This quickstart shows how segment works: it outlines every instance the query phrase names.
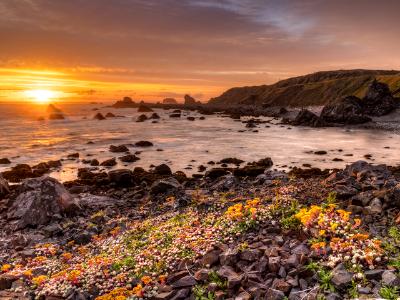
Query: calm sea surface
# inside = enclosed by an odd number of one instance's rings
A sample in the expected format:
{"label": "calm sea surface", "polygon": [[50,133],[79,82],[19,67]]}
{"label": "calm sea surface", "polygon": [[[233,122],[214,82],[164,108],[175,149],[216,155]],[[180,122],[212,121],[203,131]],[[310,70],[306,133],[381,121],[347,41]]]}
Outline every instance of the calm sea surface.
{"label": "calm sea surface", "polygon": [[[142,149],[131,147],[131,153],[141,149],[140,160],[125,166],[120,163],[115,168],[133,168],[137,166],[147,168],[152,164],[168,163],[173,171],[182,170],[188,174],[197,172],[198,165],[228,157],[235,157],[248,161],[254,161],[268,156],[272,158],[276,167],[281,169],[283,165],[301,165],[307,163],[317,167],[342,167],[347,163],[362,159],[364,155],[371,154],[373,163],[400,164],[400,136],[392,132],[368,130],[348,130],[341,128],[333,128],[319,129],[283,126],[275,124],[261,124],[256,133],[246,129],[244,124],[219,115],[207,116],[205,121],[198,120],[199,114],[195,112],[185,112],[181,119],[168,118],[168,111],[155,110],[161,117],[159,123],[153,124],[149,121],[138,123],[134,121],[139,114],[135,109],[113,109],[101,104],[61,104],[57,105],[66,115],[66,120],[48,121],[38,121],[38,116],[46,116],[46,106],[38,106],[15,104],[0,104],[0,158],[7,157],[14,163],[0,166],[1,172],[18,163],[27,163],[31,165],[44,161],[65,158],[69,153],[79,152],[82,158],[97,158],[100,162],[107,159],[124,155],[108,152],[109,145],[132,144],[140,140],[147,140],[154,143],[154,147]],[[80,162],[64,160],[62,169],[50,175],[64,181],[75,178],[77,169],[86,166]],[[111,112],[125,117],[108,119],[103,121],[94,120],[93,116],[98,112],[104,113]],[[328,150],[328,155],[316,155],[311,152],[320,150]],[[187,115],[197,117],[194,123],[185,119]],[[332,158],[341,158],[343,162],[333,162]]]}

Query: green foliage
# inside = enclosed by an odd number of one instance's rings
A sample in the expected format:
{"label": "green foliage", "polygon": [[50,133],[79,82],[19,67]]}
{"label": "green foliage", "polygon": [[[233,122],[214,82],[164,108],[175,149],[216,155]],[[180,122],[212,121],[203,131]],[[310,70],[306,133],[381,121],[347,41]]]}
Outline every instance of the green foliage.
{"label": "green foliage", "polygon": [[355,299],[359,297],[358,289],[357,284],[353,279],[351,287],[349,288],[348,293],[351,299]]}
{"label": "green foliage", "polygon": [[213,270],[209,272],[208,277],[210,282],[217,284],[218,288],[225,290],[227,287],[227,281],[223,280],[217,273],[217,272]]}
{"label": "green foliage", "polygon": [[337,193],[334,191],[333,191],[329,193],[327,198],[326,201],[327,204],[335,204],[337,200]]}
{"label": "green foliage", "polygon": [[395,300],[399,298],[400,296],[399,291],[399,287],[384,286],[380,288],[379,294],[380,296],[385,299],[391,300]]}
{"label": "green foliage", "polygon": [[305,266],[307,268],[305,269],[311,270],[315,272],[316,272],[320,269],[320,265],[318,263],[311,261],[313,262],[311,262]]}
{"label": "green foliage", "polygon": [[331,281],[333,274],[332,276],[332,272],[322,268],[320,268],[318,272],[317,271],[319,282],[320,282],[320,286],[322,290],[334,292],[335,290],[335,288]]}
{"label": "green foliage", "polygon": [[389,237],[393,239],[396,243],[400,243],[400,228],[396,226],[393,226],[389,228],[388,233]]}
{"label": "green foliage", "polygon": [[195,300],[214,300],[215,298],[215,297],[214,293],[207,291],[205,287],[200,285],[196,285],[193,289],[194,297],[195,295]]}

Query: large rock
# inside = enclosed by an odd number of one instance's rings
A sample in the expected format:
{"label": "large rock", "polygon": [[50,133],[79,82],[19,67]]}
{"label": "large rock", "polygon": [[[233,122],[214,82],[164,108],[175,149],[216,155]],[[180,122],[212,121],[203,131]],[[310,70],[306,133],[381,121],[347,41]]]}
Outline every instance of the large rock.
{"label": "large rock", "polygon": [[64,187],[63,185],[53,178],[46,177],[25,180],[19,190],[19,195],[17,196],[8,212],[7,218],[11,220],[16,220],[16,228],[23,228],[29,226],[35,226],[47,224],[56,216],[62,215],[66,213],[73,212],[80,208],[78,203]]}
{"label": "large rock", "polygon": [[29,178],[36,177],[33,173],[32,169],[29,165],[25,164],[18,164],[10,170],[2,173],[3,177],[10,182],[15,182],[13,183],[19,182],[24,179]]}
{"label": "large rock", "polygon": [[329,104],[324,107],[321,113],[320,118],[324,121],[329,123],[350,124],[359,124],[371,121],[371,119],[363,114],[363,110],[361,106],[361,100],[354,96],[349,96],[344,98],[339,102],[335,104]]}
{"label": "large rock", "polygon": [[306,109],[302,109],[298,114],[294,120],[289,123],[296,126],[306,126],[317,127],[321,127],[326,125],[324,121],[320,119],[317,115],[310,111]]}
{"label": "large rock", "polygon": [[160,175],[171,175],[172,173],[172,172],[169,166],[165,164],[163,164],[156,166],[154,169],[154,173]]}
{"label": "large rock", "polygon": [[365,96],[361,101],[361,105],[365,114],[373,116],[380,116],[385,115],[389,113],[394,110],[397,106],[395,101],[393,97],[387,84],[379,82],[375,80],[369,85],[367,92]]}
{"label": "large rock", "polygon": [[181,187],[180,183],[174,178],[170,177],[172,178],[163,179],[155,181],[152,185],[150,189],[150,193],[153,195],[161,194],[165,194],[169,192],[175,192],[182,188]]}
{"label": "large rock", "polygon": [[173,98],[166,98],[161,102],[164,104],[178,104],[177,100]]}
{"label": "large rock", "polygon": [[184,104],[187,105],[196,105],[197,103],[195,99],[189,95],[186,94],[184,97]]}
{"label": "large rock", "polygon": [[154,110],[149,107],[145,105],[141,105],[139,106],[137,111],[140,112],[154,112],[152,111]]}
{"label": "large rock", "polygon": [[114,170],[109,172],[108,175],[109,181],[114,183],[119,186],[130,186],[132,185],[134,176],[133,177],[133,172],[127,169],[120,169],[118,170]]}
{"label": "large rock", "polygon": [[125,152],[129,152],[129,150],[126,145],[120,145],[116,146],[114,145],[110,145],[109,150],[111,152],[116,153]]}
{"label": "large rock", "polygon": [[0,199],[1,199],[8,194],[9,194],[10,191],[8,183],[1,175],[0,173]]}
{"label": "large rock", "polygon": [[136,103],[129,97],[124,97],[123,100],[117,101],[115,104],[111,105],[115,108],[131,108],[136,106]]}
{"label": "large rock", "polygon": [[94,119],[101,120],[105,120],[106,119],[101,113],[97,113],[93,118]]}

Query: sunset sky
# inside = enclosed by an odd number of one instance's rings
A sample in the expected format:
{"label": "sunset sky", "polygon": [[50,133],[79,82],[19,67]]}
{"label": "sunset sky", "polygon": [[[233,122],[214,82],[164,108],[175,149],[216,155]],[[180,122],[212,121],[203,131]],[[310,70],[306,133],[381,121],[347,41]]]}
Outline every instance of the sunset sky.
{"label": "sunset sky", "polygon": [[362,68],[381,69],[400,69],[400,21],[399,17],[400,1],[337,0],[333,1],[313,0],[296,1],[274,0],[33,0],[0,0],[0,101],[23,100],[30,97],[29,90],[52,91],[57,98],[72,100],[115,100],[126,95],[138,100],[158,100],[168,97],[182,98],[183,94],[188,93],[203,101],[218,95],[230,87],[273,83],[277,80],[321,70]]}

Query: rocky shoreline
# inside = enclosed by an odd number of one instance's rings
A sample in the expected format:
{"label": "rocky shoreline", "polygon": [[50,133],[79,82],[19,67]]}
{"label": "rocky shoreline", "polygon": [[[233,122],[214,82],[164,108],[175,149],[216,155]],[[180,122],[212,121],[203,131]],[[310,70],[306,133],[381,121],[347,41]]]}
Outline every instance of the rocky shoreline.
{"label": "rocky shoreline", "polygon": [[[161,165],[148,172],[142,169],[110,171],[107,175],[83,172],[77,180],[62,184],[46,176],[23,180],[19,184],[10,186],[5,179],[0,179],[0,267],[0,299],[275,299],[396,299],[400,282],[399,272],[400,234],[400,168],[358,161],[342,170],[296,170],[289,173],[271,170],[272,161],[267,158],[239,168],[214,168],[201,177],[186,177],[183,172],[172,172],[167,165]],[[225,162],[239,163],[237,159],[229,158]]]}

